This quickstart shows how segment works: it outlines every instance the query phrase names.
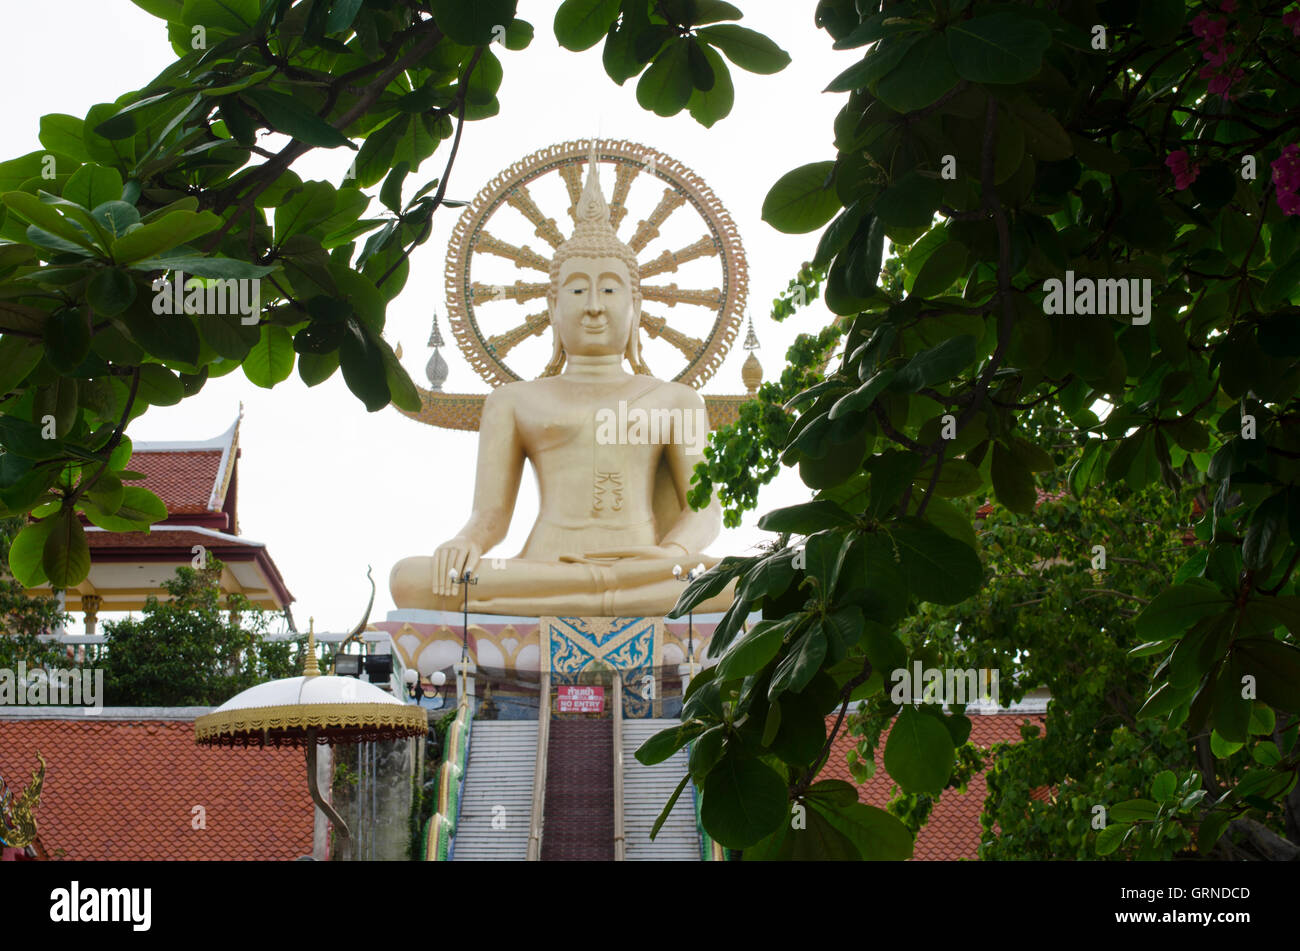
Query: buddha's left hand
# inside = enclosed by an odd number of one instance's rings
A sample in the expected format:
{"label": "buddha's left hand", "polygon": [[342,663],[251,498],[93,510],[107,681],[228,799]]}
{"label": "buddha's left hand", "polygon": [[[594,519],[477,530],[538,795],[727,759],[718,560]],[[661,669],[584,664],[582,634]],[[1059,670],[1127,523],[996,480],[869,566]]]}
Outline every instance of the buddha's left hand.
{"label": "buddha's left hand", "polygon": [[584,552],[582,556],[569,555],[561,556],[560,562],[600,562],[627,559],[679,559],[686,558],[688,554],[683,547],[672,542],[666,545],[646,546],[632,546]]}

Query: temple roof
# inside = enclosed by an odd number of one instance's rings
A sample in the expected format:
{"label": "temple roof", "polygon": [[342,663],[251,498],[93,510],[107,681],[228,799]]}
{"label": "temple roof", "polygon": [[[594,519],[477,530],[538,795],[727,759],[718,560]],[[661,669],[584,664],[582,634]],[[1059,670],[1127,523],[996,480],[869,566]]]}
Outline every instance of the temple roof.
{"label": "temple roof", "polygon": [[[46,778],[36,818],[42,843],[51,854],[71,860],[289,860],[313,853],[313,809],[305,780],[302,751],[290,748],[231,751],[197,746],[191,715],[182,720],[153,716],[143,709],[139,719],[5,717],[0,723],[0,774],[23,783],[37,764],[35,750],[47,760]],[[203,826],[196,832],[194,805],[203,805]]]}
{"label": "temple roof", "polygon": [[[71,611],[83,611],[82,595],[99,595],[99,612],[140,610],[150,595],[163,596],[162,582],[174,576],[178,567],[192,565],[200,547],[227,565],[221,579],[222,594],[241,593],[261,609],[284,610],[294,599],[264,543],[240,536],[237,512],[239,418],[224,432],[207,440],[142,442],[136,444],[128,468],[145,476],[129,483],[152,490],[167,505],[168,517],[145,532],[108,532],[84,522],[91,553],[91,572],[82,584],[66,592],[65,607]],[[36,594],[51,595],[48,585],[33,590]]]}

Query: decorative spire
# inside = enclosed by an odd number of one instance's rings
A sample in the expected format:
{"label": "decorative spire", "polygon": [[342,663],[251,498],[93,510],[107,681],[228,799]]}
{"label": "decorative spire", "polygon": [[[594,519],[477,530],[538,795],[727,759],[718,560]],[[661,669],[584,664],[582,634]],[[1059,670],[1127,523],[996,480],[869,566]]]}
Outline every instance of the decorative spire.
{"label": "decorative spire", "polygon": [[317,661],[316,652],[316,644],[314,636],[314,616],[309,619],[309,637],[304,665],[304,677],[311,677],[319,676],[320,672]]}
{"label": "decorative spire", "polygon": [[747,392],[751,394],[756,393],[759,386],[762,382],[762,367],[753,351],[761,347],[755,332],[751,315],[748,319],[748,330],[742,347],[750,352],[743,365],[741,371],[742,379],[747,388]]}
{"label": "decorative spire", "polygon": [[433,348],[433,352],[426,366],[426,376],[434,391],[441,391],[443,385],[447,380],[449,372],[448,366],[438,349],[443,346],[444,342],[439,329],[436,310],[433,316],[432,330],[428,345]]}

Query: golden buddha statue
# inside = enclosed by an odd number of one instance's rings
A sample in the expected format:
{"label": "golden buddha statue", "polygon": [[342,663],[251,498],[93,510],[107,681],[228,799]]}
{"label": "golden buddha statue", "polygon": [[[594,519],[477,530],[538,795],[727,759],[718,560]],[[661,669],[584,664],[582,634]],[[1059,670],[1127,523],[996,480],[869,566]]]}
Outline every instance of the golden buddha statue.
{"label": "golden buddha statue", "polygon": [[[702,550],[719,535],[722,509],[716,499],[699,512],[685,502],[694,466],[700,461],[709,426],[704,401],[692,386],[655,379],[641,359],[638,330],[642,305],[636,252],[615,237],[593,150],[571,237],[558,248],[551,263],[548,307],[553,333],[553,356],[541,378],[500,385],[487,396],[482,412],[473,509],[462,530],[428,556],[407,557],[394,566],[390,579],[390,591],[398,608],[460,610],[465,598],[458,579],[467,571],[477,580],[469,589],[468,609],[480,613],[531,616],[662,616],[672,609],[684,588],[673,572],[719,561]],[[539,484],[539,515],[520,555],[484,563],[483,555],[507,535],[526,459],[532,463]],[[724,591],[695,608],[702,612],[727,610],[733,601],[734,581]],[[625,356],[634,373],[623,370]]]}

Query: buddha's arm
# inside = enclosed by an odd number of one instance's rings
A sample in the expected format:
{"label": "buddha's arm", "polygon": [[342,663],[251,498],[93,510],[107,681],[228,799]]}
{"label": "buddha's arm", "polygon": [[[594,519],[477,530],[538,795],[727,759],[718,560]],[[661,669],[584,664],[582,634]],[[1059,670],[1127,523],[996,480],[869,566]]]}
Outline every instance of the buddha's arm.
{"label": "buddha's arm", "polygon": [[432,558],[432,586],[434,596],[448,596],[458,592],[453,579],[466,571],[474,573],[481,555],[504,538],[507,533],[523,469],[524,450],[516,425],[511,393],[506,392],[508,384],[488,395],[482,411],[473,510],[468,521],[456,536],[439,546]]}
{"label": "buddha's arm", "polygon": [[525,454],[515,420],[511,395],[504,387],[493,391],[485,400],[481,417],[473,508],[469,519],[457,536],[476,543],[482,551],[487,551],[506,536],[516,501],[524,466]]}
{"label": "buddha's arm", "polygon": [[[665,448],[677,495],[683,506],[683,510],[677,522],[667,530],[661,540],[660,545],[677,544],[685,548],[688,553],[701,552],[716,539],[720,531],[722,520],[721,506],[716,497],[711,498],[709,504],[701,510],[693,510],[686,501],[695,465],[704,459],[702,453],[692,451],[693,447],[687,445],[681,433],[676,433],[674,438]],[[684,395],[684,415],[698,411],[704,412],[704,401],[698,393],[692,390]]]}

